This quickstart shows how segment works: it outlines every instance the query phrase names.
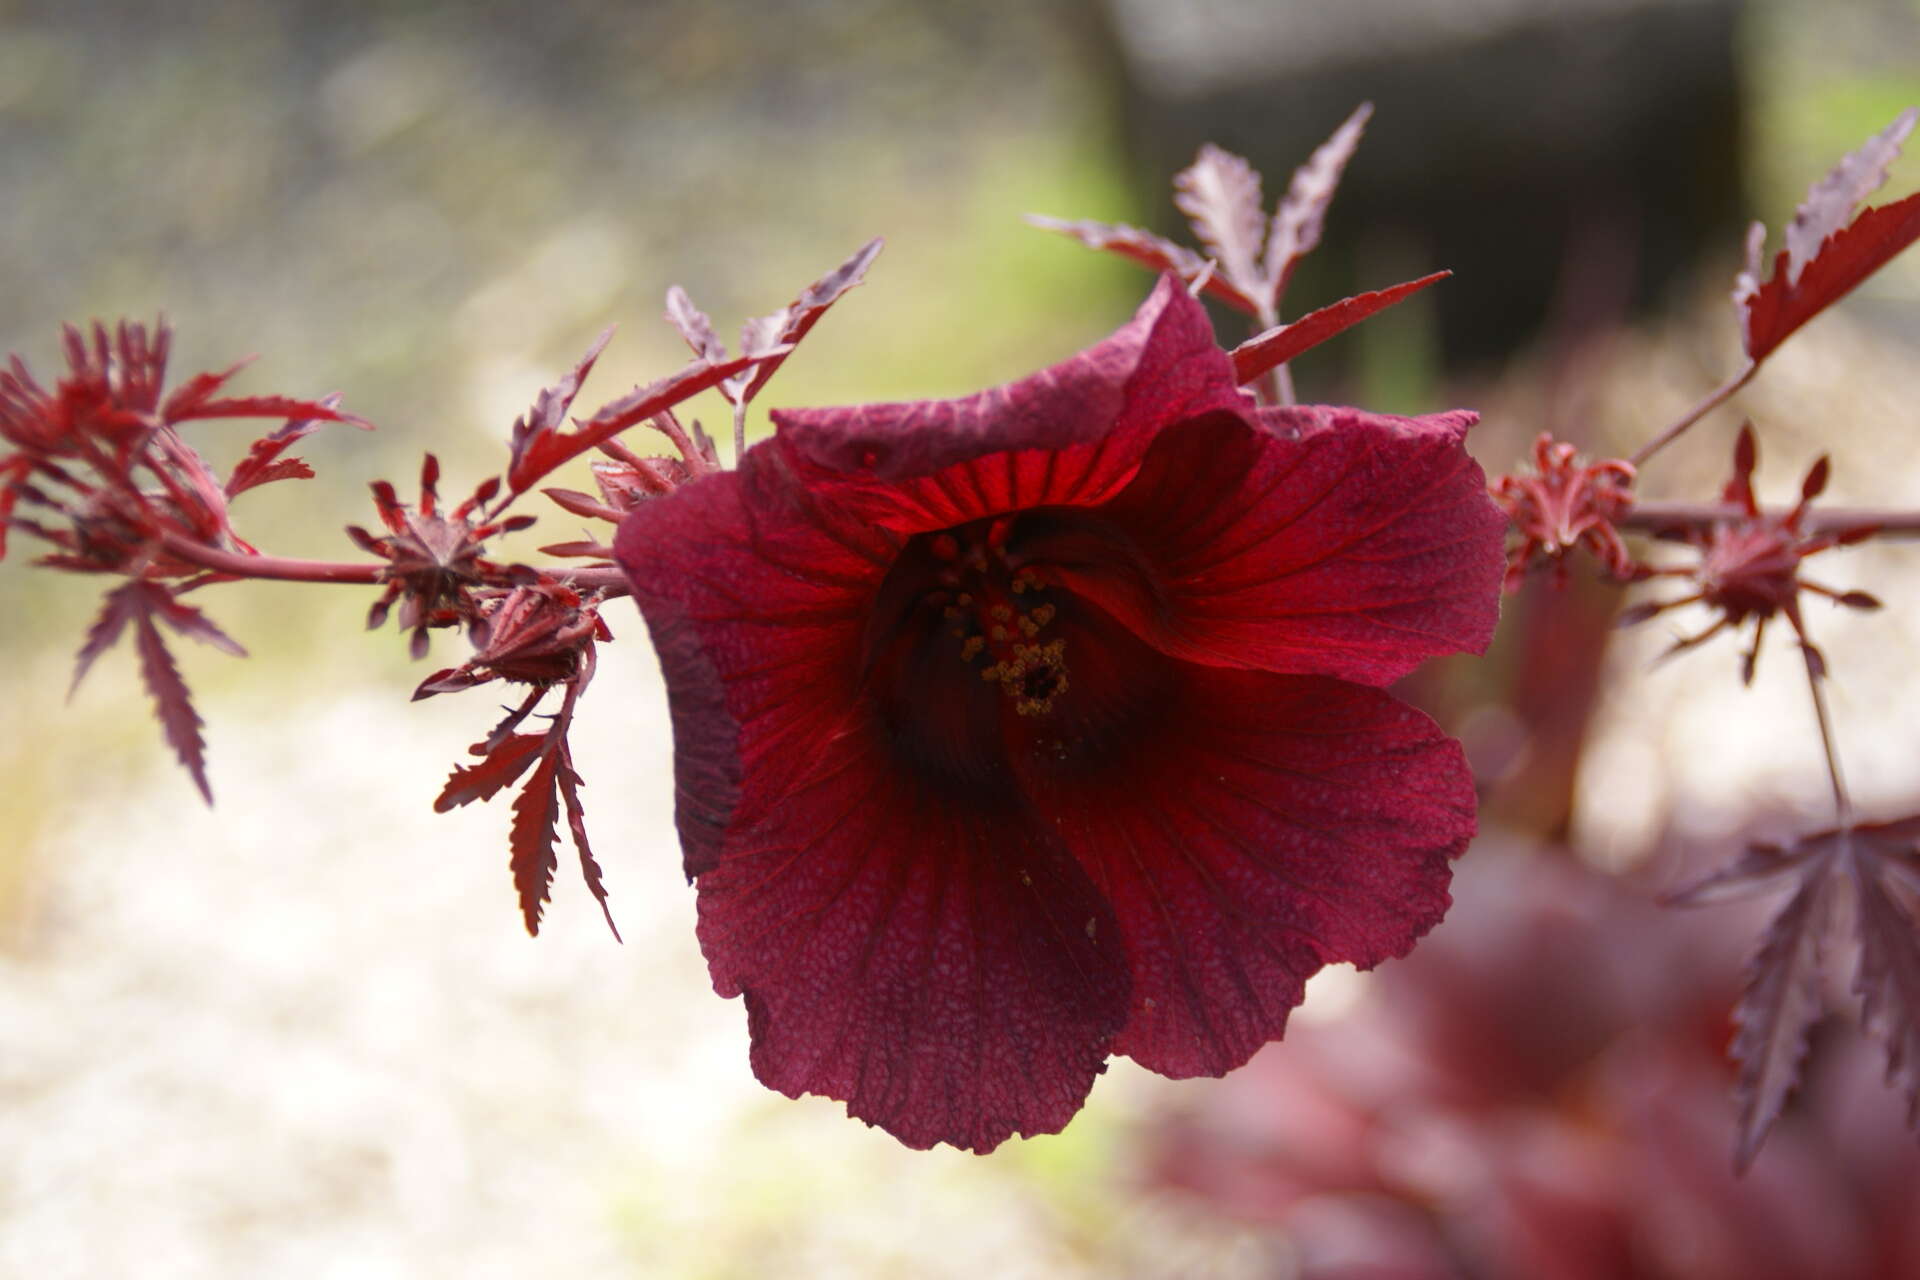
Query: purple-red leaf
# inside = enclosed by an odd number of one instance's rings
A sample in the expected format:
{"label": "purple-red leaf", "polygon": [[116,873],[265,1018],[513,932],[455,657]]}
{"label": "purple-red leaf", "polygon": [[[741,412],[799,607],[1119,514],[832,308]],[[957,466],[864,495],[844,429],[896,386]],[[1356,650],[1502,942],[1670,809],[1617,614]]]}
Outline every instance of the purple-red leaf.
{"label": "purple-red leaf", "polygon": [[1749,972],[1748,986],[1734,1014],[1738,1029],[1731,1052],[1741,1068],[1735,1090],[1739,1116],[1735,1152],[1735,1167],[1743,1171],[1749,1166],[1797,1082],[1810,1028],[1824,1013],[1819,975],[1820,958],[1830,915],[1829,878],[1821,874],[1801,885],[1771,922]]}
{"label": "purple-red leaf", "polygon": [[548,738],[543,734],[515,734],[504,739],[488,753],[480,763],[470,767],[457,765],[434,804],[435,812],[446,812],[474,801],[486,801],[516,780],[532,763],[538,750]]}
{"label": "purple-red leaf", "polygon": [[1920,109],[1909,108],[1881,132],[1844,158],[1811,189],[1784,233],[1790,283],[1796,282],[1807,264],[1817,257],[1826,240],[1847,226],[1856,207],[1885,182],[1890,167],[1920,116]]}
{"label": "purple-red leaf", "polygon": [[1736,280],[1733,299],[1742,316],[1744,346],[1751,361],[1760,362],[1801,326],[1839,299],[1920,237],[1920,194],[1851,216],[1858,203],[1885,180],[1888,167],[1920,113],[1912,108],[1847,158],[1811,189],[1786,232],[1786,247],[1775,256],[1771,278],[1762,283],[1765,226],[1756,222],[1748,234],[1746,267]]}
{"label": "purple-red leaf", "polygon": [[565,803],[571,836],[580,858],[583,877],[591,893],[600,906],[616,941],[623,941],[611,914],[601,868],[592,854],[584,821],[584,809],[579,797],[579,790],[584,784],[580,776],[572,767],[570,756],[563,746],[557,781],[560,794]]}
{"label": "purple-red leaf", "polygon": [[1217,261],[1221,272],[1238,290],[1255,299],[1270,298],[1272,285],[1260,266],[1266,231],[1266,218],[1260,176],[1245,159],[1207,142],[1202,146],[1193,164],[1174,176],[1174,204],[1187,216],[1199,241]]}
{"label": "purple-red leaf", "polygon": [[1861,947],[1855,988],[1862,998],[1863,1021],[1881,1035],[1887,1051],[1887,1080],[1905,1093],[1910,1125],[1920,1126],[1920,920],[1879,873],[1882,867],[1870,864],[1856,866],[1857,913]]}
{"label": "purple-red leaf", "polygon": [[367,430],[372,430],[372,423],[337,409],[338,397],[330,396],[318,400],[272,395],[183,401],[184,389],[170,398],[164,412],[165,420],[171,423],[220,418],[279,417],[299,420],[312,419],[342,422]]}
{"label": "purple-red leaf", "polygon": [[550,890],[557,864],[554,845],[557,810],[555,787],[559,764],[557,751],[545,751],[514,803],[510,832],[510,864],[528,934],[537,936],[544,903],[550,902]]}
{"label": "purple-red leaf", "polygon": [[624,518],[625,512],[613,508],[585,493],[574,490],[550,487],[542,490],[544,494],[569,513],[588,518],[599,519],[617,523]]}
{"label": "purple-red leaf", "polygon": [[676,374],[641,387],[601,408],[596,414],[571,433],[557,428],[555,416],[539,412],[514,424],[508,482],[511,492],[520,494],[557,467],[619,433],[756,364],[785,355],[791,348],[781,346],[757,355],[740,356],[718,363],[694,362]]}
{"label": "purple-red leaf", "polygon": [[784,361],[785,353],[774,350],[783,345],[790,351],[844,294],[862,282],[864,274],[883,247],[883,240],[875,237],[836,268],[807,287],[790,305],[781,311],[748,323],[742,330],[742,354],[767,356],[748,379],[733,378],[729,400],[750,401]]}
{"label": "purple-red leaf", "polygon": [[207,403],[224,384],[250,364],[257,357],[249,356],[218,372],[201,372],[188,379],[168,397],[161,414],[164,420],[172,422],[197,416],[194,411],[201,405]]}
{"label": "purple-red leaf", "polygon": [[1812,851],[1808,846],[1799,845],[1789,848],[1767,843],[1755,843],[1731,863],[1667,895],[1664,900],[1667,905],[1692,907],[1717,904],[1782,887],[1788,876],[1800,874]]}
{"label": "purple-red leaf", "polygon": [[192,707],[190,694],[149,612],[144,607],[133,610],[137,649],[143,679],[155,703],[156,714],[166,738],[208,804],[212,805],[212,796],[205,770],[205,745],[200,730],[203,723]]}
{"label": "purple-red leaf", "polygon": [[4,561],[7,548],[7,532],[12,512],[20,495],[21,488],[32,469],[32,459],[23,453],[13,456],[0,466],[0,561]]}
{"label": "purple-red leaf", "polygon": [[682,287],[674,284],[666,293],[665,317],[681,335],[695,355],[703,360],[712,361],[724,359],[726,354],[724,345],[718,338],[708,317],[694,305]]}
{"label": "purple-red leaf", "polygon": [[1399,285],[1346,298],[1305,315],[1293,323],[1275,327],[1238,346],[1231,353],[1237,382],[1243,385],[1374,314],[1451,275],[1444,270]]}
{"label": "purple-red leaf", "polygon": [[90,626],[82,646],[77,655],[75,672],[70,682],[68,697],[72,696],[97,658],[116,643],[129,619],[140,609],[137,583],[130,583],[108,593],[104,599],[102,609]]}
{"label": "purple-red leaf", "polygon": [[[228,498],[259,485],[286,478],[311,478],[314,473],[308,465],[297,459],[280,459],[284,450],[318,429],[325,420],[314,418],[298,418],[287,421],[282,427],[255,441],[246,455],[235,466],[225,486]],[[336,408],[341,397],[331,394],[320,402],[330,409]]]}
{"label": "purple-red leaf", "polygon": [[1246,315],[1258,315],[1260,305],[1218,272],[1207,274],[1207,262],[1192,250],[1147,231],[1126,225],[1064,220],[1029,213],[1025,220],[1035,227],[1064,234],[1093,249],[1108,252],[1158,272],[1170,272],[1189,283],[1206,276],[1201,292]]}
{"label": "purple-red leaf", "polygon": [[1288,190],[1276,209],[1266,247],[1263,271],[1270,292],[1268,304],[1277,309],[1296,263],[1320,243],[1326,212],[1374,108],[1370,102],[1363,102],[1293,175]]}

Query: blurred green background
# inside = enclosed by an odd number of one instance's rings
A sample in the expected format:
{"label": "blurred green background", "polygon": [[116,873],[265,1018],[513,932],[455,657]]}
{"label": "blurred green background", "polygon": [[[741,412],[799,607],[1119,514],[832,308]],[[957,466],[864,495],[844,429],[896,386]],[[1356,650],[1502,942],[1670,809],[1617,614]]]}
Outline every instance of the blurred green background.
{"label": "blurred green background", "polygon": [[[751,1082],[742,1010],[709,993],[671,840],[664,707],[636,617],[623,620],[580,731],[591,821],[628,945],[615,947],[565,871],[545,937],[523,938],[504,866],[504,809],[430,813],[439,779],[489,719],[475,699],[405,704],[417,676],[393,634],[362,632],[363,592],[257,585],[225,589],[209,609],[255,656],[182,655],[208,726],[217,815],[206,814],[167,757],[122,653],[64,704],[72,651],[98,597],[91,584],[30,572],[22,538],[0,573],[5,732],[0,744],[0,1273],[46,1276],[354,1275],[1284,1275],[1285,1245],[1140,1189],[1132,1140],[1145,1115],[1192,1090],[1117,1066],[1066,1135],[1012,1145],[992,1158],[906,1152],[823,1101],[786,1102]],[[611,322],[621,329],[581,398],[590,406],[680,366],[685,351],[660,316],[663,290],[681,283],[727,336],[881,233],[888,249],[768,389],[770,405],[958,395],[1061,359],[1121,322],[1149,282],[1134,270],[1022,225],[1024,211],[1142,223],[1158,216],[1160,189],[1143,181],[1122,83],[1138,70],[1090,0],[950,4],[871,0],[609,4],[0,3],[0,345],[54,376],[59,321],[166,314],[176,326],[176,376],[259,353],[238,389],[308,395],[339,389],[380,431],[322,433],[303,450],[321,478],[240,504],[246,536],[284,555],[347,557],[340,524],[370,521],[365,482],[389,476],[408,494],[422,449],[441,456],[454,494],[499,466],[506,425]],[[1749,209],[1778,229],[1812,177],[1920,96],[1920,4],[1752,5],[1739,16],[1737,47]],[[1355,341],[1338,390],[1378,408],[1494,407],[1480,451],[1502,470],[1550,410],[1555,354],[1533,348],[1451,383],[1433,361],[1432,316],[1413,306]],[[1608,349],[1585,428],[1637,440],[1717,378],[1733,339],[1723,306],[1737,239]],[[1852,307],[1863,326],[1808,361],[1820,385],[1868,386],[1864,431],[1912,417],[1900,380],[1912,333],[1917,274],[1903,262]],[[1774,385],[1808,444],[1832,448],[1832,406],[1786,371]],[[244,424],[208,423],[193,438],[222,464],[252,439]],[[1719,475],[1725,440],[1675,452],[1675,475]],[[572,537],[576,522],[553,512],[523,545]],[[1610,748],[1625,769],[1659,770],[1646,744]],[[1918,185],[1910,157],[1889,190]]]}

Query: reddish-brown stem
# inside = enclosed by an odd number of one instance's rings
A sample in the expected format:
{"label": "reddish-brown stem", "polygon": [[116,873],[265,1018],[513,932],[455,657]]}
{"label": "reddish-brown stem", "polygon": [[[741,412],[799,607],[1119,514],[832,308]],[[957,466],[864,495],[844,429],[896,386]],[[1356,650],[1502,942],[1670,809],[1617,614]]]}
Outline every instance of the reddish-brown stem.
{"label": "reddish-brown stem", "polygon": [[264,555],[244,555],[222,550],[174,533],[162,532],[159,540],[167,551],[178,558],[222,574],[247,578],[359,585],[380,584],[385,566],[381,564],[358,564],[290,559]]}
{"label": "reddish-brown stem", "polygon": [[[1289,406],[1295,403],[1296,393],[1288,363],[1281,363],[1260,376],[1254,386],[1256,398],[1261,405]],[[1251,336],[1258,336],[1279,326],[1277,306],[1263,303]]]}
{"label": "reddish-brown stem", "polygon": [[[1715,522],[1748,519],[1748,512],[1739,504],[1656,501],[1640,501],[1615,522],[1618,528],[1648,532],[1674,531],[1710,528]],[[1872,530],[1880,537],[1905,538],[1920,536],[1920,511],[1889,509],[1812,508],[1803,513],[1799,528],[1808,535],[1841,534]],[[1761,511],[1762,519],[1784,519],[1788,513],[1787,507]]]}
{"label": "reddish-brown stem", "polygon": [[1850,799],[1844,783],[1829,713],[1823,689],[1822,662],[1811,644],[1802,637],[1801,646],[1837,812],[1836,826],[1844,828],[1850,825],[1852,817]]}
{"label": "reddish-brown stem", "polygon": [[[168,552],[178,558],[226,576],[270,580],[357,585],[376,585],[384,581],[385,564],[359,564],[293,559],[264,555],[243,555],[210,546],[174,533],[161,533],[160,542]],[[627,594],[627,579],[617,567],[582,567],[543,569],[547,578],[582,590],[606,592],[610,597]]]}
{"label": "reddish-brown stem", "polygon": [[1708,394],[1681,418],[1638,449],[1628,460],[1637,468],[1654,454],[1677,438],[1703,417],[1728,399],[1752,379],[1760,366],[1757,362],[1749,360],[1742,370],[1732,378]]}

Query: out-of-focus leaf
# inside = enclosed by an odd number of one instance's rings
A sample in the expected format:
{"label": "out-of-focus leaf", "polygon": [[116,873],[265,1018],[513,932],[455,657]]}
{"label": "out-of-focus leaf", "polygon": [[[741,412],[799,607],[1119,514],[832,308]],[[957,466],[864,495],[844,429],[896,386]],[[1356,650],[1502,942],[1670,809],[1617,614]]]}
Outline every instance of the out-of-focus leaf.
{"label": "out-of-focus leaf", "polygon": [[1885,129],[1839,162],[1830,172],[1812,186],[1785,232],[1789,283],[1797,282],[1806,265],[1816,257],[1826,240],[1848,224],[1856,207],[1884,183],[1891,165],[1920,116],[1920,109],[1908,108]]}
{"label": "out-of-focus leaf", "polygon": [[20,489],[32,469],[32,460],[23,452],[0,464],[0,561],[4,561],[7,549],[7,533],[11,516],[20,495]]}
{"label": "out-of-focus leaf", "polygon": [[1271,281],[1263,274],[1261,263],[1267,225],[1260,176],[1245,159],[1209,143],[1202,146],[1193,164],[1174,176],[1174,204],[1187,216],[1197,238],[1218,262],[1220,273],[1242,293],[1259,301],[1271,295]]}
{"label": "out-of-focus leaf", "polygon": [[1920,1127],[1920,922],[1910,904],[1901,901],[1874,864],[1862,864],[1855,870],[1860,956],[1855,988],[1862,998],[1863,1022],[1877,1030],[1887,1046],[1887,1080],[1902,1089],[1907,1101],[1909,1125]]}
{"label": "out-of-focus leaf", "polygon": [[1790,848],[1760,842],[1751,846],[1735,861],[1665,896],[1666,905],[1687,907],[1713,905],[1782,887],[1787,877],[1799,874],[1811,851],[1805,844]]}
{"label": "out-of-focus leaf", "polygon": [[[318,429],[327,420],[315,418],[298,418],[287,421],[282,427],[255,441],[245,456],[236,464],[225,485],[225,493],[230,498],[250,488],[285,478],[311,478],[315,472],[300,459],[282,459],[280,455],[290,446]],[[320,402],[329,408],[338,408],[339,395],[330,395]]]}
{"label": "out-of-focus leaf", "polygon": [[587,518],[599,519],[618,523],[626,514],[609,506],[580,491],[561,488],[546,488],[541,491],[567,512]]}
{"label": "out-of-focus leaf", "polygon": [[559,466],[625,430],[758,363],[785,355],[790,348],[782,346],[757,355],[741,356],[715,364],[697,361],[675,374],[639,388],[601,408],[593,417],[570,432],[559,429],[556,422],[566,409],[557,394],[551,402],[543,391],[542,400],[559,408],[540,411],[514,423],[507,485],[513,494],[521,493]]}
{"label": "out-of-focus leaf", "polygon": [[1842,297],[1920,237],[1920,194],[1852,216],[1856,205],[1884,182],[1889,166],[1920,116],[1920,109],[1909,109],[1812,187],[1786,232],[1786,245],[1774,258],[1771,278],[1762,283],[1765,227],[1755,222],[1748,235],[1746,268],[1738,275],[1733,297],[1742,319],[1744,347],[1751,361],[1760,362],[1801,326]]}
{"label": "out-of-focus leaf", "polygon": [[696,357],[709,361],[724,359],[726,354],[724,345],[718,338],[709,318],[692,303],[682,286],[675,285],[670,287],[666,295],[665,316],[682,336]]}
{"label": "out-of-focus leaf", "polygon": [[[1200,278],[1206,270],[1206,261],[1193,251],[1147,231],[1123,224],[1108,224],[1082,220],[1070,221],[1030,213],[1025,220],[1036,227],[1066,235],[1093,249],[1111,253],[1157,272],[1170,271],[1189,283]],[[1217,271],[1207,277],[1201,291],[1237,311],[1256,316],[1260,308],[1254,299],[1241,291]]]}
{"label": "out-of-focus leaf", "polygon": [[1297,262],[1320,243],[1326,212],[1374,109],[1370,102],[1363,102],[1293,175],[1288,190],[1275,210],[1265,253],[1263,271],[1270,293],[1270,305],[1277,307]]}
{"label": "out-of-focus leaf", "polygon": [[1738,1027],[1731,1053],[1741,1066],[1735,1092],[1739,1116],[1735,1150],[1735,1168],[1746,1170],[1797,1083],[1810,1029],[1823,1013],[1818,966],[1829,916],[1828,879],[1819,875],[1798,888],[1770,924],[1751,967],[1746,990],[1734,1014]]}
{"label": "out-of-focus leaf", "polygon": [[748,377],[734,377],[728,383],[729,400],[750,401],[779,367],[786,357],[835,302],[862,282],[866,271],[883,247],[883,240],[875,237],[836,268],[811,284],[782,311],[746,323],[741,334],[741,354],[765,357]]}
{"label": "out-of-focus leaf", "polygon": [[1399,285],[1346,298],[1315,311],[1290,324],[1275,327],[1239,345],[1231,353],[1237,381],[1243,385],[1370,316],[1453,274],[1445,270]]}

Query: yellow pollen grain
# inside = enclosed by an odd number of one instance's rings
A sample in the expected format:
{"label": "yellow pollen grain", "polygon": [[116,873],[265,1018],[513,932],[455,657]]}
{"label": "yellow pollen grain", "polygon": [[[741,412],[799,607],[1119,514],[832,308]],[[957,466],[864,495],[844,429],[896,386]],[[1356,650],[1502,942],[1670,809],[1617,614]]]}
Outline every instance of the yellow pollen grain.
{"label": "yellow pollen grain", "polygon": [[981,637],[976,635],[965,638],[961,651],[961,657],[963,661],[970,661],[980,653],[985,648],[985,640]]}
{"label": "yellow pollen grain", "polygon": [[1009,633],[1005,627],[1000,625],[996,625],[990,628],[989,633],[990,638],[996,642],[1004,642],[1009,639]]}
{"label": "yellow pollen grain", "polygon": [[995,620],[1003,623],[1012,620],[1013,612],[1010,607],[1003,604],[993,606],[990,610],[990,616]]}
{"label": "yellow pollen grain", "polygon": [[1038,627],[1045,627],[1052,621],[1056,613],[1055,607],[1050,604],[1042,604],[1032,610],[1030,616]]}

